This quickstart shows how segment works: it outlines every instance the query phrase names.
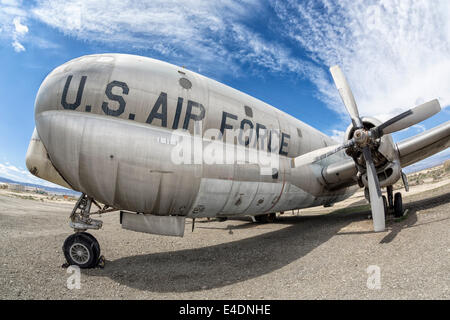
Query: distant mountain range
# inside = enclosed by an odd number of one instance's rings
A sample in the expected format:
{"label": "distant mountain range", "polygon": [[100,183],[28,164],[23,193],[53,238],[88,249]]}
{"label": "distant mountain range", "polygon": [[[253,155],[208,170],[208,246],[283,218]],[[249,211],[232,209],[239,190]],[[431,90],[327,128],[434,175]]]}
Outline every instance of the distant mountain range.
{"label": "distant mountain range", "polygon": [[20,182],[5,178],[1,177],[0,178],[0,182],[12,184],[18,184],[29,187],[38,188],[46,191],[50,193],[62,194],[67,195],[79,196],[80,194],[79,192],[72,190],[64,188],[51,187],[35,184]]}
{"label": "distant mountain range", "polygon": [[409,166],[402,170],[407,174],[409,174],[417,172],[422,170],[431,168],[444,164],[445,161],[450,160],[448,154],[442,155],[438,154],[425,160]]}

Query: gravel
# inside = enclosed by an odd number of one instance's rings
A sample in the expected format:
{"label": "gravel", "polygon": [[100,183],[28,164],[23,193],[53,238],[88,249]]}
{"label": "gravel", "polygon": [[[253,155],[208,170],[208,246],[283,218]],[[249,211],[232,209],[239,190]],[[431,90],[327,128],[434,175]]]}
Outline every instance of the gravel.
{"label": "gravel", "polygon": [[[0,192],[0,299],[405,299],[450,299],[450,184],[438,188],[403,198],[408,214],[404,220],[396,221],[390,215],[385,232],[373,233],[371,220],[367,220],[368,212],[363,210],[333,213],[334,208],[328,208],[328,214],[318,214],[306,209],[299,216],[286,213],[273,224],[255,224],[246,219],[222,221],[197,220],[193,233],[188,221],[184,238],[167,237],[138,233],[121,229],[118,212],[103,216],[104,229],[91,232],[98,240],[106,260],[105,268],[81,270],[80,289],[68,289],[67,280],[71,275],[61,266],[65,261],[61,249],[64,239],[73,232],[67,224],[73,202],[45,202],[18,198],[4,192]],[[379,266],[381,289],[368,289],[368,266]]]}

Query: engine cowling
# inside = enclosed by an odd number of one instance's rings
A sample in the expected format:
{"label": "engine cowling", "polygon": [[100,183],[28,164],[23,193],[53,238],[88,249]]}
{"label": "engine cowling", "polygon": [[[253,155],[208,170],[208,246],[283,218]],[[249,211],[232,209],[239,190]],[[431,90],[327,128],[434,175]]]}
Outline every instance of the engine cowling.
{"label": "engine cowling", "polygon": [[[401,169],[398,152],[395,144],[390,134],[386,134],[377,140],[375,144],[371,148],[372,156],[377,173],[380,185],[380,187],[385,187],[393,184],[399,180],[401,176]],[[355,148],[347,148],[346,153],[353,158],[358,169],[358,182],[361,187],[368,187],[366,169],[366,163],[361,151]],[[362,121],[365,129],[368,130],[381,124],[381,121],[372,117],[362,117]],[[345,133],[345,139],[348,140],[352,139],[355,132],[356,131],[352,123],[347,129]]]}

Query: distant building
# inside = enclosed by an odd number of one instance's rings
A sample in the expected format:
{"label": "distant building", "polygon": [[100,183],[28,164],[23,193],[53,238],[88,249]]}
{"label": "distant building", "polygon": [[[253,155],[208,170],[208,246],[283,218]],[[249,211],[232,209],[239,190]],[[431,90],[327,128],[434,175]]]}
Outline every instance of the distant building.
{"label": "distant building", "polygon": [[9,184],[9,189],[13,191],[24,192],[25,190],[25,186],[18,184]]}
{"label": "distant building", "polygon": [[49,193],[44,190],[39,188],[35,188],[34,192],[38,193],[39,194],[47,195]]}

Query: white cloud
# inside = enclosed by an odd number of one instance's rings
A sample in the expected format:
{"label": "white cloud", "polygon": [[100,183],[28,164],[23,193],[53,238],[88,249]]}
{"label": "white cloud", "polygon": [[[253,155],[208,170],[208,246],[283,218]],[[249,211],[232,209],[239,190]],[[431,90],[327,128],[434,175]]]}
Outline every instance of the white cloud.
{"label": "white cloud", "polygon": [[[443,106],[450,105],[450,6],[449,0],[404,0],[382,1],[343,0],[336,3],[327,0],[293,1],[273,1],[272,3],[280,20],[280,32],[302,47],[306,49],[311,59],[321,65],[329,66],[340,64],[348,78],[362,115],[378,116],[383,120],[417,104],[438,97]],[[327,91],[321,90],[321,98],[328,103],[331,108],[345,115],[345,111],[335,89],[328,86]],[[310,78],[319,88],[331,80],[330,75],[318,74]]]}
{"label": "white cloud", "polygon": [[59,45],[48,40],[38,35],[30,35],[30,30],[27,24],[31,18],[29,10],[25,9],[21,1],[7,0],[0,0],[0,40],[3,40],[9,43],[17,53],[26,51],[26,46],[30,45],[43,49],[56,49],[60,47]]}
{"label": "white cloud", "polygon": [[338,130],[334,129],[332,129],[331,132],[331,138],[335,140],[336,142],[341,143],[344,141],[345,131]]}
{"label": "white cloud", "polygon": [[13,165],[8,162],[0,163],[0,176],[6,178],[19,182],[37,184],[50,187],[56,187],[60,188],[60,186],[41,179],[34,176],[28,171],[21,168]]}
{"label": "white cloud", "polygon": [[20,52],[25,51],[25,47],[19,42],[16,39],[12,44],[13,47],[16,52]]}
{"label": "white cloud", "polygon": [[5,5],[12,6],[16,6],[20,5],[21,1],[15,0],[1,0],[0,3]]}
{"label": "white cloud", "polygon": [[22,52],[26,50],[25,47],[18,41],[21,40],[27,34],[29,30],[27,26],[21,23],[21,18],[16,16],[13,20],[14,28],[12,35],[13,40],[12,45],[13,46],[15,51],[18,52]]}
{"label": "white cloud", "polygon": [[[134,1],[130,0],[106,1],[73,0],[69,3],[53,0],[38,0],[23,11],[16,1],[3,1],[0,19],[6,15],[8,25],[14,19],[12,32],[24,37],[28,29],[26,21],[35,19],[80,40],[101,43],[110,47],[137,53],[141,50],[153,52],[169,61],[203,73],[218,76],[232,72],[238,76],[243,66],[251,66],[246,70],[267,70],[279,73],[289,73],[308,78],[317,88],[317,97],[342,116],[343,120],[337,129],[341,130],[350,122],[328,71],[328,67],[337,63],[343,67],[351,85],[362,115],[375,116],[384,120],[419,103],[438,97],[443,106],[450,105],[450,83],[447,78],[450,70],[450,2],[446,0],[394,0],[390,1],[360,0],[344,0],[336,3],[326,0],[271,0],[270,5],[275,11],[275,16],[267,14],[267,20],[256,29],[252,23],[268,12],[265,4],[255,0],[240,1],[232,0],[218,2],[202,0],[185,1],[177,0]],[[55,45],[44,39],[27,35],[27,39],[35,45],[43,48]],[[15,51],[23,51],[28,44],[17,38],[13,38]],[[5,23],[0,22],[0,28],[5,29]]]}
{"label": "white cloud", "polygon": [[[240,2],[233,0],[218,2],[197,0],[188,2],[176,0],[158,0],[146,2],[138,2],[129,0],[113,1],[101,0],[97,1],[75,0],[68,4],[53,0],[40,0],[31,10],[33,17],[65,33],[83,40],[101,42],[112,47],[131,48],[135,50],[152,50],[179,64],[198,71],[207,70],[217,75],[227,72],[238,72],[243,64],[259,66],[275,72],[293,73],[306,77],[316,85],[318,97],[347,120],[346,113],[327,69],[330,65],[341,64],[351,84],[362,115],[375,116],[385,120],[414,105],[438,97],[443,106],[450,105],[450,83],[447,78],[450,71],[450,2],[446,0],[426,1],[401,0],[383,1],[344,0],[336,3],[326,0],[294,1],[270,1],[277,17],[267,21],[266,29],[255,31],[246,22],[264,10],[263,5],[255,0]],[[277,34],[279,38],[270,40],[262,35],[268,30]],[[297,56],[292,52],[299,47],[306,52],[307,58]]]}
{"label": "white cloud", "polygon": [[15,17],[13,20],[14,28],[15,26],[15,31],[16,35],[18,35],[22,36],[26,34],[29,30],[27,26],[21,23],[21,21],[20,17]]}
{"label": "white cloud", "polygon": [[256,0],[248,0],[244,1],[230,0],[220,2],[200,0],[191,1],[169,0],[161,0],[138,2],[129,0],[111,1],[102,0],[96,1],[74,0],[69,4],[51,0],[40,0],[32,10],[33,17],[67,34],[82,40],[100,42],[114,48],[141,50],[150,50],[164,56],[166,60],[200,72],[204,71],[219,76],[225,73],[237,73],[244,63],[278,72],[304,73],[308,64],[294,58],[290,51],[285,47],[265,39],[245,26],[246,21],[258,14],[262,4]]}
{"label": "white cloud", "polygon": [[27,14],[25,10],[21,9],[21,1],[14,1],[10,0],[8,1],[2,0],[0,6],[0,28],[1,32],[0,37],[2,39],[6,39],[11,42],[12,46],[16,52],[22,52],[26,50],[22,42],[29,30],[28,26],[21,22],[26,19]]}

